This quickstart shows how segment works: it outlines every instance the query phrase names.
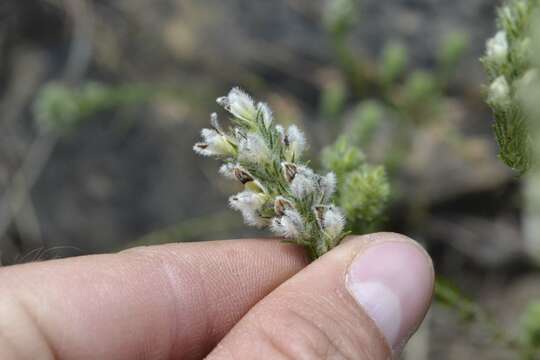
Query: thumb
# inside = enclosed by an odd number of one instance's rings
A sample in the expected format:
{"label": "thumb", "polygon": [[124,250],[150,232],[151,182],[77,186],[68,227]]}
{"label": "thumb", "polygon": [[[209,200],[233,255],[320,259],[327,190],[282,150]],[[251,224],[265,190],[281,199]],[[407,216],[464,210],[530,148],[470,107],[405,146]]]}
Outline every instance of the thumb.
{"label": "thumb", "polygon": [[398,354],[422,321],[431,301],[434,279],[432,263],[426,252],[415,242],[401,235],[385,233],[351,238],[307,267],[275,290],[260,302],[235,326],[210,355],[208,359],[386,359]]}

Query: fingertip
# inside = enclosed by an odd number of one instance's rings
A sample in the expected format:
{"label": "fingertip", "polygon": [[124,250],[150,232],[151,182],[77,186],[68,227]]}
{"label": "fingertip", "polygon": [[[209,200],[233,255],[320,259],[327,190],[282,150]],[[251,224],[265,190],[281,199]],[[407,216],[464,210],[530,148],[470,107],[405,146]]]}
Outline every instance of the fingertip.
{"label": "fingertip", "polygon": [[367,236],[351,237],[344,246],[351,248],[355,254],[347,270],[345,282],[347,289],[357,303],[373,321],[395,353],[399,352],[409,338],[416,330],[422,321],[430,305],[432,297],[434,284],[434,272],[431,259],[423,247],[413,240],[403,235],[390,233],[380,233]]}

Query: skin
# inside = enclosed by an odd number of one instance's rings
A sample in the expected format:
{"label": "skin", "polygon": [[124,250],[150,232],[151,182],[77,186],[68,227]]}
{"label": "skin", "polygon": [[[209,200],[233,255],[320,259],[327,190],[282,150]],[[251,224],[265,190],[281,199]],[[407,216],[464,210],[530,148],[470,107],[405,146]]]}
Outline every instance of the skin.
{"label": "skin", "polygon": [[[391,351],[380,331],[347,291],[344,279],[347,268],[355,255],[377,242],[399,241],[413,243],[410,239],[394,234],[378,234],[365,237],[354,237],[310,265],[302,249],[273,240],[234,240],[144,247],[107,255],[96,255],[0,268],[0,359],[200,359],[206,356],[210,359],[386,359],[391,357]],[[414,322],[414,327],[421,323],[423,311]],[[431,264],[427,261],[426,271],[432,271]]]}

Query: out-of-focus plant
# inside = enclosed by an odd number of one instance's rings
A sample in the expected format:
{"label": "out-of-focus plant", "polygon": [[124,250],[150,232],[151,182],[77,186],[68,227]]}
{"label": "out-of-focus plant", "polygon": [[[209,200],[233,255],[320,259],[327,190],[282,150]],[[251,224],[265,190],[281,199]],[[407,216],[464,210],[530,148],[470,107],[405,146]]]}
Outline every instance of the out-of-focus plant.
{"label": "out-of-focus plant", "polygon": [[[360,55],[349,43],[350,36],[361,15],[361,0],[327,0],[323,18],[332,45],[335,51],[337,61],[352,92],[348,94],[340,93],[339,98],[328,96],[326,87],[321,98],[327,104],[329,99],[340,99],[332,102],[332,106],[325,105],[324,108],[332,108],[333,112],[331,117],[321,112],[321,116],[335,122],[348,110],[347,105],[342,99],[350,99],[353,106],[367,110],[374,110],[372,104],[377,103],[377,112],[384,115],[373,122],[374,117],[368,116],[366,112],[356,112],[355,123],[367,121],[365,125],[353,126],[348,133],[352,146],[368,147],[374,136],[355,135],[351,133],[357,130],[361,132],[368,130],[372,132],[390,122],[399,129],[388,134],[390,147],[386,154],[385,164],[391,174],[404,162],[395,160],[407,152],[411,143],[409,136],[412,132],[403,129],[407,127],[413,129],[438,122],[445,116],[442,104],[450,82],[468,45],[469,39],[463,31],[453,31],[446,34],[441,40],[441,44],[435,55],[437,67],[433,70],[409,68],[409,55],[406,47],[400,41],[392,40],[383,45],[380,56],[373,60],[364,54]],[[341,113],[336,111],[341,107]]]}
{"label": "out-of-focus plant", "polygon": [[487,41],[486,55],[482,59],[490,83],[487,87],[486,101],[493,111],[494,119],[494,132],[499,148],[499,158],[519,175],[524,175],[524,205],[523,230],[527,252],[536,262],[540,262],[540,190],[540,169],[539,165],[540,151],[540,125],[537,120],[540,113],[540,78],[539,74],[540,66],[540,0],[512,0],[498,10],[498,30],[494,37]]}
{"label": "out-of-focus plant", "polygon": [[390,86],[403,75],[408,63],[408,53],[406,48],[401,42],[391,41],[385,45],[381,58],[379,72],[380,79],[383,86],[386,87]]}
{"label": "out-of-focus plant", "polygon": [[455,286],[445,279],[438,278],[435,287],[435,298],[438,304],[449,308],[458,312],[463,321],[469,324],[475,322],[485,330],[492,340],[505,347],[516,354],[516,356],[524,360],[530,360],[537,359],[540,354],[540,304],[534,301],[530,303],[522,314],[519,323],[519,333],[516,334],[501,326],[493,316],[492,314],[478,304],[468,298]]}
{"label": "out-of-focus plant", "polygon": [[62,134],[73,130],[93,114],[98,112],[120,106],[130,105],[141,102],[152,95],[148,88],[136,85],[128,85],[115,87],[109,86],[95,82],[88,82],[79,87],[75,88],[56,82],[51,82],[42,88],[36,98],[34,105],[34,112],[37,123],[40,128],[48,132],[58,133]]}
{"label": "out-of-focus plant", "polygon": [[384,213],[390,193],[390,188],[384,167],[368,165],[364,155],[358,148],[350,145],[346,137],[342,136],[334,145],[325,148],[321,157],[322,164],[324,168],[335,173],[337,177],[336,201],[344,211],[351,231],[356,234],[362,234],[371,232],[377,229],[384,219]]}
{"label": "out-of-focus plant", "polygon": [[463,55],[466,52],[469,45],[469,36],[464,32],[457,30],[445,35],[442,41],[442,45],[439,49],[437,54],[438,68],[438,75],[440,80],[444,83],[449,82],[458,66]]}
{"label": "out-of-focus plant", "polygon": [[[374,61],[365,55],[359,55],[348,43],[347,39],[353,28],[355,16],[348,13],[352,8],[350,3],[354,3],[358,14],[359,2],[329,0],[328,9],[332,9],[332,22],[325,22],[336,53],[336,58],[353,93],[346,96],[361,111],[354,112],[353,126],[344,135],[351,145],[366,147],[374,140],[373,132],[389,121],[394,121],[395,131],[386,134],[391,145],[386,154],[386,165],[391,174],[397,173],[404,162],[394,160],[407,152],[411,143],[410,134],[425,127],[445,120],[444,105],[460,60],[468,45],[468,36],[460,31],[447,33],[441,40],[441,45],[435,54],[436,66],[433,70],[409,68],[406,48],[398,42],[392,41],[383,46],[381,55]],[[540,85],[536,59],[529,54],[536,45],[534,38],[540,39],[540,32],[531,20],[540,4],[540,0],[513,0],[506,3],[499,11],[499,33],[489,41],[487,55],[481,60],[487,69],[490,82],[487,99],[495,114],[495,132],[500,149],[500,156],[503,161],[518,172],[523,173],[531,168],[535,152],[540,155],[540,145],[535,150],[533,135],[540,134],[540,124],[535,130],[527,120],[527,114],[540,114]],[[518,337],[501,328],[489,313],[478,305],[467,299],[453,287],[438,278],[436,286],[436,298],[438,302],[458,311],[465,320],[477,322],[489,330],[494,340],[521,354],[523,359],[537,359],[539,355],[540,306],[533,303],[525,310],[521,324],[522,334]],[[528,178],[527,217],[535,220],[530,223],[538,225],[528,232],[537,239],[540,232],[540,172],[536,176]],[[361,162],[365,157],[344,151],[345,141],[341,140],[323,152],[323,163],[332,164],[332,160],[340,157],[351,162]],[[339,175],[341,169],[326,165]],[[374,198],[381,197],[382,193],[369,194]],[[343,103],[342,112],[348,111],[347,104]],[[447,137],[455,141],[456,132]],[[540,257],[540,244],[536,242]],[[344,10],[336,11],[341,6]],[[372,99],[365,99],[368,94]]]}
{"label": "out-of-focus plant", "polygon": [[521,316],[520,321],[520,326],[519,343],[521,346],[521,351],[520,351],[522,359],[527,360],[532,360],[537,359],[540,354],[540,301],[531,301],[527,306]]}
{"label": "out-of-focus plant", "polygon": [[525,82],[530,83],[535,76],[529,50],[531,46],[530,28],[533,11],[538,5],[537,1],[510,1],[498,11],[498,33],[487,42],[486,55],[482,58],[490,83],[487,90],[487,102],[493,111],[495,120],[494,125],[495,134],[499,148],[499,156],[507,165],[522,175],[530,168],[532,163],[531,144],[531,136],[527,124],[527,115],[524,109],[519,89],[523,86]]}

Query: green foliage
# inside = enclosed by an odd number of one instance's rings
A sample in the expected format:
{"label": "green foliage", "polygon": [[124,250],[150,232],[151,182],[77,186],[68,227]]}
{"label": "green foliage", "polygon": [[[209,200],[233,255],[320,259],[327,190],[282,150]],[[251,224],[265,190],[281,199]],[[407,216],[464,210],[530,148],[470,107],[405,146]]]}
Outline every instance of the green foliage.
{"label": "green foliage", "polygon": [[323,149],[321,156],[321,161],[323,168],[329,171],[333,171],[336,175],[339,183],[343,182],[347,174],[348,174],[359,169],[365,165],[365,155],[357,148],[349,145],[349,142],[345,136],[341,136],[336,142],[336,143]]}
{"label": "green foliage", "polygon": [[441,74],[442,80],[446,81],[450,74],[454,72],[460,60],[467,49],[468,49],[470,40],[468,35],[464,32],[460,31],[453,31],[446,34],[438,51],[437,56],[439,67]]}
{"label": "green foliage", "polygon": [[430,117],[437,111],[437,107],[439,103],[440,91],[440,87],[434,74],[430,72],[421,70],[415,70],[408,78],[401,91],[400,105],[409,115],[412,120],[417,124],[429,121]]}
{"label": "green foliage", "polygon": [[335,196],[337,204],[345,213],[351,231],[358,234],[368,233],[376,230],[384,219],[384,214],[390,194],[390,188],[384,167],[378,166],[372,166],[366,163],[364,156],[360,150],[350,145],[346,137],[342,137],[334,144],[324,149],[321,157],[323,166],[327,171],[332,171],[337,175],[338,181],[337,190]]}
{"label": "green foliage", "polygon": [[446,280],[438,277],[435,283],[435,298],[438,303],[452,309],[456,310],[464,320],[471,321],[476,319],[478,310],[476,305],[470,300],[455,286]]}
{"label": "green foliage", "polygon": [[346,84],[340,79],[332,79],[329,81],[325,81],[324,85],[321,92],[320,107],[320,112],[322,117],[329,120],[336,120],[341,111],[343,110],[347,96]]}
{"label": "green foliage", "polygon": [[348,32],[357,20],[357,0],[327,0],[323,15],[323,20],[328,31],[336,35],[344,34]]}
{"label": "green foliage", "polygon": [[395,82],[403,73],[407,65],[408,59],[408,55],[407,50],[403,44],[398,42],[390,42],[385,45],[380,61],[379,72],[379,76],[383,85],[388,86]]}
{"label": "green foliage", "polygon": [[531,301],[527,306],[522,315],[520,321],[520,341],[524,350],[522,351],[524,359],[536,359],[535,354],[540,355],[540,301]]}
{"label": "green foliage", "polygon": [[39,126],[47,130],[58,130],[62,131],[76,126],[80,116],[79,104],[72,91],[63,85],[56,83],[51,83],[42,88],[34,105],[34,112]]}
{"label": "green foliage", "polygon": [[375,232],[384,220],[384,213],[390,194],[390,188],[385,170],[382,166],[378,166],[374,167],[366,165],[360,169],[347,174],[344,181],[338,188],[339,197],[337,201],[338,205],[343,209],[350,224],[352,231],[359,234]]}
{"label": "green foliage", "polygon": [[126,105],[141,102],[151,95],[150,91],[142,87],[133,85],[117,87],[109,87],[99,83],[93,82],[84,83],[80,88],[75,88],[56,82],[52,82],[45,85],[38,94],[33,109],[38,126],[44,130],[63,134],[76,128],[85,120],[94,113],[115,107],[121,105]]}
{"label": "green foliage", "polygon": [[377,101],[372,100],[368,100],[359,103],[354,111],[353,117],[354,121],[349,132],[348,130],[347,135],[351,143],[360,146],[364,146],[370,143],[376,130],[380,124],[384,121],[385,111],[384,105]]}

